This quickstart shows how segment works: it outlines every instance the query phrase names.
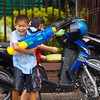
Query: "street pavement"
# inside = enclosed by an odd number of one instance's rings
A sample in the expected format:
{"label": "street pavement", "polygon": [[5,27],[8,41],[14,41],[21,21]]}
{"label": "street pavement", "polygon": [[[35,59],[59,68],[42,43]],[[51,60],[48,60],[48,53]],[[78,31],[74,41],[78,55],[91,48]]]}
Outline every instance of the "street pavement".
{"label": "street pavement", "polygon": [[[41,93],[41,100],[87,100],[83,98],[85,97],[82,95],[83,94],[77,91],[73,92],[63,93]],[[4,99],[4,95],[0,95],[0,100],[4,100],[3,97]],[[38,95],[37,100],[40,100]],[[20,100],[20,98],[18,99]],[[28,98],[28,100],[29,100],[29,99]]]}
{"label": "street pavement", "polygon": [[[72,92],[68,93],[58,93],[60,94],[56,93],[51,93],[47,94],[49,93],[42,94],[41,99],[42,100],[87,100],[83,97],[84,96],[80,94],[76,94],[75,92]],[[39,98],[36,99],[39,100]]]}
{"label": "street pavement", "polygon": [[[73,91],[75,92],[62,93],[42,93],[41,96],[41,100],[87,100],[81,92],[77,90]],[[40,100],[38,97],[37,100]],[[99,98],[99,100],[100,100],[100,99]]]}
{"label": "street pavement", "polygon": [[[73,92],[63,93],[42,93],[41,96],[41,100],[87,100],[80,91],[77,90]],[[0,95],[0,100],[4,100],[3,97],[3,95]],[[38,100],[40,100],[38,96],[37,99]],[[20,100],[20,98],[18,99]],[[28,98],[28,100],[29,100],[29,99]],[[100,99],[99,98],[99,100],[100,100]]]}

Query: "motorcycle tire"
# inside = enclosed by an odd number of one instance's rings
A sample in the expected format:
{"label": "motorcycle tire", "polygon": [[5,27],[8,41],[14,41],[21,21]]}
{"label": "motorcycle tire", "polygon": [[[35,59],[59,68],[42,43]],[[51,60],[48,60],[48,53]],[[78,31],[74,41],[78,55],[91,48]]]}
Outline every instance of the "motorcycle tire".
{"label": "motorcycle tire", "polygon": [[[79,80],[80,82],[79,81],[80,86],[80,88],[79,86],[80,91],[84,93],[87,99],[88,100],[99,100],[99,94],[98,97],[93,97],[94,93],[92,92],[94,91],[92,87],[92,84],[89,82],[91,82],[86,73],[84,72],[86,71],[80,70]],[[92,66],[88,66],[88,69],[91,75],[95,81],[95,82],[97,86],[97,89],[99,87],[98,80],[100,83],[99,76],[100,76],[99,73],[94,69],[90,67]],[[93,62],[91,63],[98,64],[99,63],[100,65],[100,58],[96,56],[91,56],[88,61]],[[90,84],[89,85],[89,83],[90,83]]]}
{"label": "motorcycle tire", "polygon": [[[8,91],[1,87],[0,88],[0,93],[1,97],[0,98],[3,98],[1,99],[0,100],[11,100],[11,91]],[[5,79],[10,80],[12,77],[12,75],[7,71],[3,68],[0,68],[0,77],[4,77]]]}

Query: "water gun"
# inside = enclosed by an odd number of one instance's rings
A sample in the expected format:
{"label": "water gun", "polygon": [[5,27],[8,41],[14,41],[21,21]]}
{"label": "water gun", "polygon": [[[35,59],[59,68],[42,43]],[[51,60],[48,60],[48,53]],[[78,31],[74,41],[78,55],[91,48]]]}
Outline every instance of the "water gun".
{"label": "water gun", "polygon": [[[46,28],[46,29],[42,31],[42,30],[35,33],[24,38],[19,42],[19,46],[23,48],[30,49],[42,44],[48,41],[52,38],[53,35],[60,36],[58,35],[64,33],[64,30],[61,30],[57,32],[57,31],[56,27],[48,27],[50,28]],[[10,47],[7,47],[7,52],[11,55],[15,54],[17,51],[15,51],[12,47],[8,46]]]}

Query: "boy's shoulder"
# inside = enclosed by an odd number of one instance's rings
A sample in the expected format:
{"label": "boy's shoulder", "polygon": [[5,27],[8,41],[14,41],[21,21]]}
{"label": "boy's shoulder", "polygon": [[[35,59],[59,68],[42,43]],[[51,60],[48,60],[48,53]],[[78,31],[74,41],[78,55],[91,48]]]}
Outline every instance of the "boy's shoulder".
{"label": "boy's shoulder", "polygon": [[18,30],[14,30],[13,32],[12,30],[11,37],[19,37],[19,35],[17,31]]}
{"label": "boy's shoulder", "polygon": [[29,30],[27,30],[27,35],[32,35],[32,32]]}
{"label": "boy's shoulder", "polygon": [[17,32],[17,30],[12,31],[12,34],[16,34]]}

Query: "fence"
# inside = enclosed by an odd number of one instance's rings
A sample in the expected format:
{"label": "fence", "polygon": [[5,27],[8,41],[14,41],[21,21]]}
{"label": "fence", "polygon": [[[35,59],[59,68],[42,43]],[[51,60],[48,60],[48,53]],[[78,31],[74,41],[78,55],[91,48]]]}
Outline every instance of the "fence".
{"label": "fence", "polygon": [[100,0],[90,0],[92,1],[86,0],[78,0],[78,13],[82,8],[86,8],[86,13],[82,16],[87,19],[86,20],[86,21],[89,28],[89,31],[96,34],[100,34],[100,27],[99,29],[100,23],[100,17],[99,19],[100,13]]}
{"label": "fence", "polygon": [[[12,21],[11,20],[12,24],[11,22],[12,25],[11,30],[14,30],[14,21],[13,21],[15,16],[14,16],[13,12],[16,10],[18,11],[18,15],[19,15],[21,10],[24,9],[25,11],[25,15],[29,15],[28,14],[27,10],[32,9],[30,10],[34,11],[34,8],[37,7],[38,7],[39,11],[41,8],[42,7],[46,8],[45,9],[46,14],[47,12],[48,7],[52,7],[53,8],[52,11],[52,21],[54,21],[55,17],[54,19],[54,15],[55,11],[54,13],[54,8],[57,8],[59,10],[58,14],[58,18],[62,17],[61,16],[61,11],[64,10],[66,17],[67,15],[67,10],[68,0],[0,0],[0,18],[4,17],[4,40],[6,43],[7,39],[7,26],[6,28],[7,22],[6,17],[9,16],[11,17]],[[35,16],[34,15],[33,12],[31,17]]]}
{"label": "fence", "polygon": [[[76,0],[0,0],[0,20],[3,16],[4,18],[4,42],[8,41],[7,40],[7,22],[6,17],[9,16],[10,16],[12,21],[11,22],[12,26],[11,24],[11,30],[14,30],[14,21],[13,21],[15,16],[14,15],[13,13],[15,9],[16,10],[18,11],[18,14],[20,14],[20,12],[23,8],[25,11],[25,15],[26,15],[30,14],[27,12],[30,8],[33,12],[34,11],[35,7],[37,7],[40,11],[42,6],[44,9],[45,7],[45,13],[48,13],[48,7],[52,7],[52,21],[56,20],[55,19],[54,16],[55,10],[54,12],[54,8],[57,8],[59,10],[58,13],[58,20],[61,16],[61,11],[64,11],[65,12],[65,16],[67,17],[69,12],[68,9],[69,7],[70,9],[73,16],[75,15],[75,2]],[[88,0],[77,0],[78,1],[77,8],[79,13],[82,9],[82,8],[86,8],[86,14],[83,16],[86,20],[86,22],[89,28],[89,31],[94,33],[96,34],[100,34],[100,27],[99,29],[100,23],[99,17],[100,15],[100,0],[91,0],[91,2]],[[31,18],[32,17],[34,16],[34,13],[32,13],[32,14]],[[69,3],[69,6],[68,5]]]}

